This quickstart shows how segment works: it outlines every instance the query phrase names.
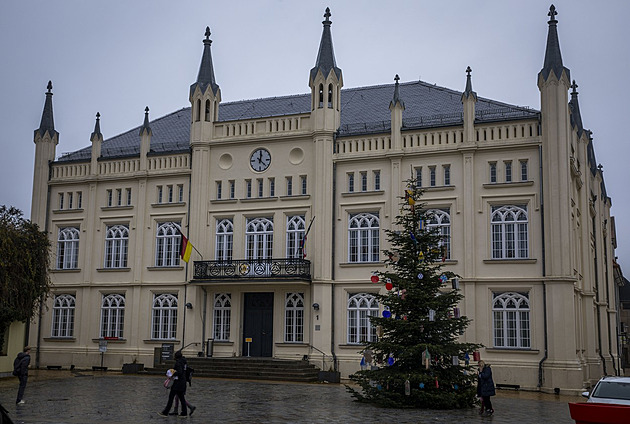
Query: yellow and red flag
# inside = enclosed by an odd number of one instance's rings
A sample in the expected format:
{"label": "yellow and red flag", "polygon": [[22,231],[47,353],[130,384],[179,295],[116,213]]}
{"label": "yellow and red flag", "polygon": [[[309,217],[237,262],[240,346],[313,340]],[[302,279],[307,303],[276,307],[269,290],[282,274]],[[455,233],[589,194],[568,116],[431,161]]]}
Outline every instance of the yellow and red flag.
{"label": "yellow and red flag", "polygon": [[188,263],[190,258],[193,247],[192,243],[182,234],[181,233],[181,238],[180,255],[183,261],[187,262]]}

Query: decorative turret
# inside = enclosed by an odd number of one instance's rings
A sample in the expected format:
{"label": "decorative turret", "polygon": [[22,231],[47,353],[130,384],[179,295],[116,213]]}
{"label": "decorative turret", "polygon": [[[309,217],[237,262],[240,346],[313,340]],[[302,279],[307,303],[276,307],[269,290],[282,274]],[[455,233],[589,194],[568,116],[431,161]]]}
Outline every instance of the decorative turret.
{"label": "decorative turret", "polygon": [[145,109],[145,115],[143,124],[139,131],[139,136],[141,137],[140,148],[140,170],[146,170],[148,161],[147,156],[150,150],[150,144],[152,135],[152,131],[149,124],[149,110],[148,105]]}
{"label": "decorative turret", "polygon": [[98,174],[98,159],[101,155],[101,149],[103,140],[103,136],[100,130],[100,114],[98,111],[96,115],[96,120],[94,130],[91,135],[90,139],[92,143],[91,156],[91,174],[94,175]]}
{"label": "decorative turret", "polygon": [[405,110],[404,102],[400,99],[399,84],[400,77],[397,73],[394,78],[395,84],[393,98],[390,102],[389,108],[391,113],[391,138],[393,142],[393,146],[394,150],[398,150],[402,149],[402,133],[401,135],[403,111]]}
{"label": "decorative turret", "polygon": [[326,7],[323,24],[323,30],[318,53],[315,65],[311,70],[309,76],[309,85],[311,89],[311,114],[314,130],[336,131],[340,123],[340,103],[341,88],[343,85],[342,71],[336,64],[332,40],[331,30],[330,9]]}
{"label": "decorative turret", "polygon": [[570,81],[570,73],[569,69],[563,66],[557,30],[557,25],[558,21],[554,18],[557,14],[554,4],[551,4],[548,15],[550,19],[548,22],[549,26],[546,49],[543,67],[539,74],[539,86],[543,81],[547,82],[550,76],[554,75],[557,80],[561,80],[564,73],[567,82]]}
{"label": "decorative turret", "polygon": [[583,132],[584,132],[579,105],[577,88],[578,86],[574,79],[571,86],[572,90],[571,95],[571,100],[569,101],[569,105],[571,113],[570,117],[572,126],[577,131],[578,137],[581,137]]}
{"label": "decorative turret", "polygon": [[461,98],[463,106],[464,137],[466,142],[471,142],[475,141],[474,129],[475,111],[475,104],[477,101],[477,93],[472,88],[472,81],[471,74],[472,70],[469,65],[466,70],[467,75],[466,82],[466,86]]}
{"label": "decorative turret", "polygon": [[49,173],[49,164],[54,161],[56,153],[56,146],[59,141],[59,135],[54,126],[52,96],[52,82],[48,81],[45,103],[39,128],[34,131],[35,155],[33,185],[33,193],[31,207],[31,220],[36,223],[42,228],[44,228],[46,217],[47,188]]}
{"label": "decorative turret", "polygon": [[211,33],[209,27],[206,27],[203,53],[198,75],[197,81],[190,86],[189,99],[191,103],[191,144],[202,141],[205,142],[212,140],[213,122],[218,119],[218,114],[219,104],[221,100],[221,93],[220,88],[215,79],[211,51],[212,40],[210,40]]}

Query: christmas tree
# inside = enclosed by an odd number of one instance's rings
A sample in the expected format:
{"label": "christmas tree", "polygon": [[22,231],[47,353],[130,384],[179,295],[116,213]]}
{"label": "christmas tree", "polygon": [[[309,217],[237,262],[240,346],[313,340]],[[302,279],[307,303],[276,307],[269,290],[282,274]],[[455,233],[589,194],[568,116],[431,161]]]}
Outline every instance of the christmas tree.
{"label": "christmas tree", "polygon": [[458,341],[471,320],[461,315],[457,303],[464,297],[459,291],[459,279],[451,272],[441,270],[446,249],[445,241],[437,228],[428,225],[433,217],[419,202],[422,192],[416,185],[415,180],[408,180],[406,193],[401,199],[401,211],[394,221],[394,229],[385,230],[391,248],[383,251],[387,257],[386,271],[373,273],[372,282],[385,285],[386,293],[377,295],[378,302],[384,307],[382,315],[369,318],[373,329],[371,340],[365,342],[360,370],[349,377],[359,386],[347,386],[348,391],[358,400],[377,404],[381,406],[441,409],[472,407],[476,396],[476,374],[469,364],[470,355],[481,345]]}

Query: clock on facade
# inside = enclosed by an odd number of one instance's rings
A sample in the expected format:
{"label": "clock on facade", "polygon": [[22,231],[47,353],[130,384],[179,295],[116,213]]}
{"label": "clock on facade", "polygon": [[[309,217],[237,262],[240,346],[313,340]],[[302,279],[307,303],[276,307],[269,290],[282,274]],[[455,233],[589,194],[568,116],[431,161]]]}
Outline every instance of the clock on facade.
{"label": "clock on facade", "polygon": [[255,150],[252,154],[250,158],[250,165],[253,170],[260,172],[266,170],[269,166],[271,162],[271,156],[268,150],[260,148]]}

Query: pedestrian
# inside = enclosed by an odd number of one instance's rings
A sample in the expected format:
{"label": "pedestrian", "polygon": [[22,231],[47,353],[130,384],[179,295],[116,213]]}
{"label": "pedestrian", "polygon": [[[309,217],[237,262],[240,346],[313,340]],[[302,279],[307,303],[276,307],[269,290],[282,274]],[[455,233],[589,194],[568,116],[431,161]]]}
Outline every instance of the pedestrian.
{"label": "pedestrian", "polygon": [[18,353],[18,354],[14,361],[14,368],[13,375],[17,376],[19,380],[19,387],[16,400],[16,405],[21,405],[25,404],[23,397],[28,377],[28,369],[30,362],[30,353],[31,349],[29,346],[25,346],[22,352]]}
{"label": "pedestrian", "polygon": [[478,366],[479,366],[477,394],[481,397],[482,402],[481,406],[480,415],[486,414],[491,416],[494,412],[490,398],[496,394],[493,380],[491,367],[483,361],[479,361]]}
{"label": "pedestrian", "polygon": [[175,372],[173,374],[173,383],[171,387],[167,404],[163,411],[157,413],[161,416],[167,417],[173,404],[174,397],[178,396],[182,409],[182,413],[178,416],[183,417],[188,417],[187,405],[185,400],[186,382],[186,377],[187,361],[180,351],[175,352],[175,363],[174,368]]}
{"label": "pedestrian", "polygon": [[[170,389],[174,382],[174,378],[175,370],[170,368],[166,373],[167,378],[164,383],[164,388]],[[178,415],[179,403],[179,397],[176,396],[174,399],[174,407],[173,412],[169,412],[168,416],[169,415]],[[187,398],[186,403],[189,410],[189,416],[192,416],[193,412],[195,411],[196,407],[191,404]],[[191,380],[190,376],[193,369],[187,366],[186,372],[187,376],[186,380],[190,386],[191,384]]]}

